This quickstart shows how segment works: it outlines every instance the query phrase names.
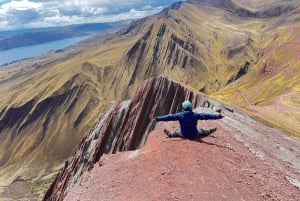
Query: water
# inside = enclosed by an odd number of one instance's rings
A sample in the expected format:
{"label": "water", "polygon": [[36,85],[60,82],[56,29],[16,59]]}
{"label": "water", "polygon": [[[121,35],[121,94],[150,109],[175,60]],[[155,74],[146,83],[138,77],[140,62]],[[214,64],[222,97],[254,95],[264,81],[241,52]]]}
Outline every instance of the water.
{"label": "water", "polygon": [[36,45],[17,48],[12,49],[3,51],[0,51],[0,68],[4,64],[28,58],[40,56],[52,50],[57,50],[62,49],[69,46],[88,38],[92,36],[84,36],[82,37],[78,37],[62,40],[51,42]]}

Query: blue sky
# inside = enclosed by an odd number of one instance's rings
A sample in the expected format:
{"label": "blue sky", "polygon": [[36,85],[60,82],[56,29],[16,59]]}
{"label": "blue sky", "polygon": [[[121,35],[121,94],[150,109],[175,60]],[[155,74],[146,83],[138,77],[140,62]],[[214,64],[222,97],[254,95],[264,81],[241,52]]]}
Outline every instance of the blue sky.
{"label": "blue sky", "polygon": [[140,18],[160,12],[164,8],[179,0],[48,0],[13,0],[15,1],[7,0],[0,0],[0,31],[15,29],[31,28],[36,27],[62,26],[72,24],[87,23],[102,22],[106,22]]}

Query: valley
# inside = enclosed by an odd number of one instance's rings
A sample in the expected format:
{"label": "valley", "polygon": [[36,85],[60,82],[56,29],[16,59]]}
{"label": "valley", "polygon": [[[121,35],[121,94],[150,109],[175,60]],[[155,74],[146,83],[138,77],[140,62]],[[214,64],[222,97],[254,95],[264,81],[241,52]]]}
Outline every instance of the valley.
{"label": "valley", "polygon": [[[191,0],[177,3],[157,14],[134,22],[110,36],[96,36],[87,42],[60,52],[52,52],[37,58],[17,62],[0,69],[0,93],[5,95],[0,97],[0,185],[3,191],[18,181],[29,181],[25,188],[32,189],[32,183],[40,184],[44,181],[51,181],[71,157],[81,139],[88,135],[113,101],[129,100],[144,80],[162,75],[200,94],[205,94],[211,98],[243,111],[258,119],[295,137],[299,137],[299,107],[299,75],[299,33],[300,27],[298,2],[274,0],[263,3],[258,1],[254,4],[244,0],[209,1],[203,0]],[[41,197],[49,184],[35,191],[33,196]],[[170,107],[173,96],[166,103],[166,107]]]}

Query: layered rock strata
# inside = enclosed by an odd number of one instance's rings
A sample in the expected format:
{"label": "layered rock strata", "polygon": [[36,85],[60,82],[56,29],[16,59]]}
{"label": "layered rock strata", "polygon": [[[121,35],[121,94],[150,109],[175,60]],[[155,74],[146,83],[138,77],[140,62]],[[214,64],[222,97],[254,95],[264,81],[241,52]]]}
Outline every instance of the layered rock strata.
{"label": "layered rock strata", "polygon": [[154,127],[154,117],[159,114],[174,113],[180,111],[182,101],[189,99],[195,107],[200,105],[211,106],[207,99],[201,95],[196,93],[181,85],[164,77],[151,78],[143,82],[135,94],[130,101],[117,102],[113,102],[92,131],[85,137],[81,141],[70,162],[66,162],[64,167],[58,175],[48,191],[47,191],[43,200],[63,200],[69,190],[76,186],[83,177],[85,172],[92,169],[94,164],[99,161],[102,155],[106,153],[115,153],[121,151],[134,150],[144,145],[147,139],[149,133]]}

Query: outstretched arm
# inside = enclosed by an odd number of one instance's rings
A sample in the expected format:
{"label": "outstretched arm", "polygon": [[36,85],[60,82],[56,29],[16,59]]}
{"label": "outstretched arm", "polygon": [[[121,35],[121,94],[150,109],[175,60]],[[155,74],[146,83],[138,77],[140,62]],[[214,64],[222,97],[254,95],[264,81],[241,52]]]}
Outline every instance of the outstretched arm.
{"label": "outstretched arm", "polygon": [[215,119],[220,119],[224,117],[222,113],[222,110],[221,109],[216,111],[219,113],[195,113],[196,118],[200,120],[204,120]]}
{"label": "outstretched arm", "polygon": [[159,116],[156,117],[156,121],[174,121],[179,120],[181,115],[177,113],[178,114],[171,114],[167,115]]}

